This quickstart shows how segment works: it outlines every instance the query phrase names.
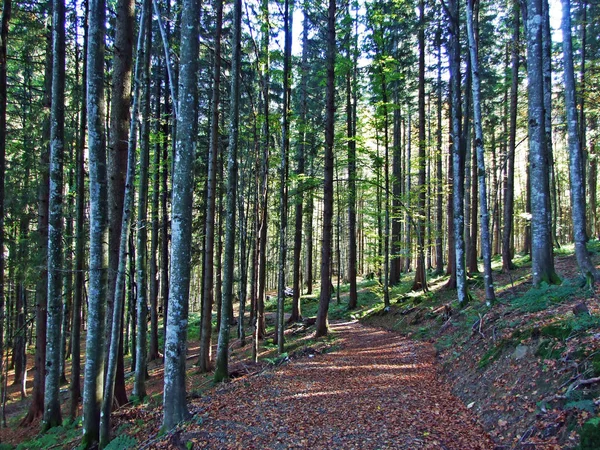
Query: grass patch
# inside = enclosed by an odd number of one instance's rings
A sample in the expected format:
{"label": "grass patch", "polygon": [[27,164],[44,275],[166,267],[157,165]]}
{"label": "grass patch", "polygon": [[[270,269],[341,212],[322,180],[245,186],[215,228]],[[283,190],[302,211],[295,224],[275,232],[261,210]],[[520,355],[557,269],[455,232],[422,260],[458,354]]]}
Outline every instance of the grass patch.
{"label": "grass patch", "polygon": [[533,287],[518,297],[512,299],[511,305],[511,309],[527,313],[534,313],[547,309],[552,305],[560,303],[583,293],[579,283],[570,280],[566,280],[560,285],[549,285],[544,283],[539,287]]}

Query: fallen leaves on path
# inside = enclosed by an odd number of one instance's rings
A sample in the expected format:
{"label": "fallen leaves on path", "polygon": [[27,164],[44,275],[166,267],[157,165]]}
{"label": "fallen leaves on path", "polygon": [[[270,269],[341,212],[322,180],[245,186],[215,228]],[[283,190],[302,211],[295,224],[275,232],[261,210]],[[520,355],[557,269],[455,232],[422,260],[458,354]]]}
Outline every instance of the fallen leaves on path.
{"label": "fallen leaves on path", "polygon": [[493,443],[470,411],[449,392],[449,388],[438,376],[432,347],[425,343],[412,341],[395,334],[352,323],[333,324],[332,329],[337,336],[335,351],[294,360],[274,371],[261,373],[257,376],[240,378],[219,387],[208,396],[194,400],[190,406],[195,416],[182,430],[155,444],[157,448],[191,448],[229,448],[268,449],[300,448],[323,449],[327,448],[360,449],[390,448],[401,449],[491,449]]}

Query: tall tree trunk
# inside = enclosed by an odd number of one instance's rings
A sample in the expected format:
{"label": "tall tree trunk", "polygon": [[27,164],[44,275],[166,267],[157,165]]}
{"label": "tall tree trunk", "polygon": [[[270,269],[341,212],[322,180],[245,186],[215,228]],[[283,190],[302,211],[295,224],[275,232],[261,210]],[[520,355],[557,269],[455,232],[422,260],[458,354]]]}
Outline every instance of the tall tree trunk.
{"label": "tall tree trunk", "polygon": [[428,292],[425,262],[425,208],[426,186],[426,128],[425,105],[425,7],[424,0],[420,0],[420,22],[418,35],[419,47],[419,79],[418,88],[419,92],[418,99],[419,129],[419,142],[418,165],[419,169],[418,182],[418,206],[417,233],[417,262],[412,290],[422,289],[424,292]]}
{"label": "tall tree trunk", "polygon": [[514,176],[517,118],[519,75],[519,69],[520,59],[519,55],[520,39],[520,6],[518,0],[514,0],[512,8],[513,19],[513,34],[511,44],[511,77],[509,123],[509,129],[506,168],[506,177],[504,182],[503,193],[504,200],[503,217],[502,256],[503,271],[507,272],[514,268],[512,261],[514,250],[512,243],[514,231]]}
{"label": "tall tree trunk", "polygon": [[234,17],[232,27],[232,57],[230,111],[230,129],[227,162],[226,222],[222,294],[221,317],[217,348],[216,364],[214,378],[215,382],[221,382],[229,378],[228,368],[230,327],[230,311],[233,300],[233,278],[235,250],[235,236],[237,156],[239,137],[240,80],[241,51],[241,28],[242,4],[241,0],[235,0],[234,7]]}
{"label": "tall tree trunk", "polygon": [[560,281],[554,269],[553,246],[551,219],[549,175],[550,166],[549,161],[550,155],[546,140],[544,97],[543,36],[542,30],[543,16],[542,0],[527,0],[527,18],[526,22],[527,40],[527,55],[529,106],[529,147],[530,177],[532,226],[532,262],[533,282],[536,286],[544,282],[553,284]]}
{"label": "tall tree trunk", "polygon": [[450,71],[452,138],[453,188],[453,219],[455,251],[456,283],[459,305],[464,306],[469,300],[469,295],[467,289],[465,258],[464,231],[464,183],[465,161],[464,149],[461,144],[462,137],[461,124],[462,113],[461,108],[460,63],[459,9],[457,0],[449,0],[448,5],[448,12],[450,24],[450,37],[448,48],[450,63]]}
{"label": "tall tree trunk", "polygon": [[565,99],[568,133],[571,202],[576,256],[580,270],[586,276],[588,283],[592,285],[600,279],[600,274],[591,260],[586,247],[587,240],[586,223],[585,178],[583,171],[583,161],[579,139],[579,132],[577,124],[577,110],[575,94],[575,82],[573,58],[571,23],[571,13],[570,0],[562,0],[563,13],[562,22],[564,67]]}
{"label": "tall tree trunk", "polygon": [[48,287],[46,339],[47,345],[45,367],[46,375],[45,386],[43,428],[45,430],[60,425],[62,421],[59,396],[60,386],[60,360],[62,295],[62,278],[63,250],[62,241],[63,219],[63,163],[64,155],[65,61],[65,7],[64,0],[53,0],[53,63],[50,132],[50,162],[49,173],[50,177],[49,204],[48,249]]}
{"label": "tall tree trunk", "polygon": [[[355,76],[356,72],[356,64],[357,52],[355,48],[355,54],[353,59],[352,75],[349,69],[346,75],[346,105],[347,121],[348,153],[348,264],[349,292],[348,309],[353,309],[357,307],[357,267],[356,204],[357,196],[356,181],[357,175],[356,164],[357,160],[356,149],[356,122],[355,118],[356,104],[353,104],[353,99],[357,89]],[[349,39],[347,50],[347,57],[350,61],[351,55],[351,44]],[[351,18],[349,9],[351,4],[348,2],[348,16]],[[357,35],[353,37],[356,46]]]}
{"label": "tall tree trunk", "polygon": [[5,280],[4,275],[5,265],[4,244],[5,226],[4,222],[5,204],[5,183],[6,161],[6,141],[7,137],[6,124],[7,94],[7,48],[9,25],[11,16],[12,4],[12,0],[3,0],[3,4],[0,29],[0,389],[2,392],[2,399],[6,395],[5,390],[5,382],[4,375],[5,371],[3,366],[4,344],[5,297]]}
{"label": "tall tree trunk", "polygon": [[[110,92],[110,131],[107,151],[108,193],[109,200],[108,205],[109,237],[109,262],[106,319],[106,352],[110,346],[112,313],[116,280],[119,262],[119,242],[121,234],[121,223],[124,199],[125,185],[125,176],[127,161],[128,134],[130,119],[131,87],[132,69],[132,57],[134,40],[135,4],[134,0],[119,0],[116,5],[115,34],[112,81],[112,88]],[[115,386],[115,396],[119,404],[125,404],[127,400],[124,381],[124,373],[116,379],[121,382]],[[118,294],[124,296],[124,291]]]}
{"label": "tall tree trunk", "polygon": [[104,333],[108,267],[108,219],[105,124],[104,71],[105,37],[105,0],[90,0],[89,13],[87,71],[88,75],[87,84],[88,139],[90,185],[90,263],[88,312],[86,346],[86,358],[84,382],[83,427],[84,431],[83,442],[85,447],[94,445],[99,440],[99,426],[101,402],[103,397],[104,365]]}
{"label": "tall tree trunk", "polygon": [[88,3],[86,2],[83,27],[83,61],[81,91],[81,106],[79,132],[76,157],[76,217],[75,232],[76,236],[75,249],[75,279],[73,299],[71,335],[71,356],[70,405],[69,415],[71,419],[75,419],[81,394],[80,376],[81,368],[81,313],[84,302],[84,274],[85,242],[85,180],[84,157],[86,138],[87,108],[86,98],[87,68],[86,64],[87,46],[87,29]]}
{"label": "tall tree trunk", "polygon": [[[159,358],[158,327],[158,305],[159,283],[158,273],[159,223],[160,209],[159,204],[160,188],[161,144],[160,139],[156,139],[154,143],[153,159],[152,164],[152,196],[151,203],[152,207],[151,224],[151,241],[149,265],[149,294],[150,316],[150,326],[148,356],[148,361],[153,361]],[[155,80],[155,134],[160,137],[161,117],[161,88],[160,71],[157,70]]]}
{"label": "tall tree trunk", "polygon": [[189,417],[186,399],[186,377],[187,325],[189,303],[192,215],[192,196],[194,180],[195,123],[196,113],[195,103],[197,84],[197,73],[199,13],[198,0],[184,0],[182,4],[182,15],[180,53],[179,89],[178,95],[176,148],[173,172],[171,269],[169,293],[165,349],[164,404],[163,429],[168,430]]}
{"label": "tall tree trunk", "polygon": [[276,338],[279,354],[284,353],[284,322],[285,280],[287,257],[288,198],[288,163],[290,143],[290,133],[291,71],[292,23],[293,1],[290,6],[290,0],[284,0],[284,56],[283,79],[283,105],[280,180],[280,217],[279,240],[278,287]]}
{"label": "tall tree trunk", "polygon": [[217,165],[219,145],[219,118],[220,96],[221,64],[221,42],[223,11],[223,0],[215,0],[216,22],[214,48],[213,78],[211,112],[211,121],[207,183],[207,187],[204,258],[203,268],[204,274],[204,285],[202,295],[202,306],[200,340],[200,353],[198,359],[198,364],[200,372],[208,372],[211,368],[211,346],[212,324],[212,314],[214,299],[214,268],[213,263],[214,257],[215,221],[215,203],[217,183]]}
{"label": "tall tree trunk", "polygon": [[306,152],[308,96],[307,88],[308,76],[308,29],[309,25],[307,16],[305,13],[304,18],[302,40],[302,50],[300,90],[300,95],[299,140],[296,156],[297,163],[296,172],[298,179],[295,198],[295,224],[293,258],[293,290],[292,309],[290,318],[290,322],[296,322],[301,320],[301,307],[300,303],[301,291],[301,262],[303,215],[303,195],[304,183],[301,178],[304,174],[305,170],[305,150]]}
{"label": "tall tree trunk", "polygon": [[[150,87],[150,72],[152,39],[151,20],[151,14],[144,16],[147,23],[143,26],[145,32],[143,54],[138,54],[142,59],[143,68],[141,73],[142,81],[140,104],[141,121],[140,128],[140,150],[137,211],[137,227],[136,236],[137,240],[136,267],[137,299],[137,327],[136,366],[133,393],[139,400],[143,400],[146,395],[147,353],[148,310],[147,241],[147,225],[150,135],[150,112],[151,108]],[[144,0],[144,10],[149,11],[151,7],[150,0]]]}
{"label": "tall tree trunk", "polygon": [[331,294],[331,270],[332,246],[333,187],[334,155],[333,156],[335,115],[335,64],[336,42],[335,22],[336,6],[336,0],[329,0],[328,7],[327,38],[326,68],[327,72],[326,101],[325,145],[324,168],[323,225],[321,261],[321,288],[319,305],[316,323],[316,337],[327,335],[328,329],[328,310]]}
{"label": "tall tree trunk", "polygon": [[436,151],[435,159],[436,167],[435,184],[436,182],[436,220],[435,249],[436,261],[435,274],[440,275],[444,273],[443,233],[443,186],[442,182],[443,178],[442,165],[442,105],[443,101],[442,96],[443,89],[442,82],[441,36],[441,28],[436,32],[437,60],[437,106]]}
{"label": "tall tree trunk", "polygon": [[[108,354],[108,363],[107,376],[103,401],[100,428],[100,447],[105,447],[110,440],[111,413],[113,402],[118,355],[121,342],[122,314],[124,303],[124,296],[120,293],[125,292],[127,257],[127,248],[129,241],[130,222],[134,198],[135,164],[138,110],[140,91],[142,64],[145,64],[143,50],[143,44],[150,21],[150,1],[146,0],[142,9],[135,67],[135,82],[133,95],[132,116],[129,129],[127,166],[124,199],[122,213],[121,234],[119,242],[119,263],[115,283],[113,309],[113,316],[111,322],[111,335]],[[138,365],[136,363],[136,375]]]}
{"label": "tall tree trunk", "polygon": [[[45,371],[40,369],[45,365],[46,353],[47,290],[48,286],[47,258],[48,236],[49,170],[50,117],[49,113],[51,102],[52,74],[52,36],[51,27],[48,25],[46,35],[46,45],[43,106],[46,111],[43,122],[38,193],[38,216],[37,249],[39,265],[43,268],[36,283],[36,292],[35,296],[36,308],[36,341],[35,368],[41,368],[35,370],[30,407],[27,414],[21,422],[21,426],[28,426],[43,413],[44,405]],[[0,303],[4,299],[3,267],[0,267]],[[7,20],[6,27],[8,27],[8,19],[3,16],[10,13],[10,1],[5,1],[2,20],[4,28],[4,20]],[[0,90],[3,85],[2,78],[5,74],[0,63]],[[2,123],[2,114],[0,110],[0,133],[7,128]],[[3,248],[3,227],[0,231],[0,248]],[[6,55],[2,46],[6,41],[3,37],[0,49],[0,55]],[[0,344],[3,338],[2,319],[0,320]],[[0,208],[0,221],[4,221],[3,204]],[[0,358],[0,383],[2,376],[2,358]],[[3,318],[3,308],[0,304],[0,318]],[[0,257],[0,266],[4,265],[2,253]],[[2,107],[2,91],[0,91],[0,108]],[[4,154],[1,147],[0,148],[0,159]],[[0,193],[0,204],[4,195]],[[4,144],[0,137],[0,147]],[[2,181],[0,181],[0,189],[3,189]],[[0,355],[2,354],[2,345],[0,345]],[[49,8],[53,9],[50,1]]]}
{"label": "tall tree trunk", "polygon": [[[471,58],[472,84],[473,105],[475,132],[475,148],[477,163],[477,170],[479,189],[479,198],[481,221],[481,237],[484,267],[484,287],[487,305],[491,306],[495,301],[491,263],[491,241],[489,227],[489,214],[487,202],[487,192],[484,153],[483,130],[481,104],[480,96],[481,92],[479,72],[478,49],[478,43],[475,36],[474,23],[476,19],[474,16],[474,0],[467,0],[467,24],[469,47]],[[477,211],[473,209],[473,217],[476,216]]]}

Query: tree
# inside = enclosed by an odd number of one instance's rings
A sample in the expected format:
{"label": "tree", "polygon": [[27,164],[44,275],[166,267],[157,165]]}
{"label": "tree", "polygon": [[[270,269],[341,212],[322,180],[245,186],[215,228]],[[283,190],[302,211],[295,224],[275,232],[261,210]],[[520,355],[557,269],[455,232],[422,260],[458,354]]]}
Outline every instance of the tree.
{"label": "tree", "polygon": [[331,293],[332,234],[334,157],[333,153],[334,139],[335,91],[335,65],[336,43],[335,17],[336,11],[336,0],[329,0],[328,5],[326,68],[327,73],[326,96],[325,152],[324,159],[323,224],[321,256],[321,288],[319,305],[316,323],[316,337],[327,335],[328,329],[327,316]]}
{"label": "tree", "polygon": [[503,271],[507,272],[513,268],[512,259],[513,247],[512,242],[514,231],[513,223],[514,209],[514,175],[516,140],[518,96],[519,74],[520,57],[519,53],[520,39],[520,6],[517,0],[514,0],[512,6],[512,20],[513,32],[511,44],[511,71],[509,137],[507,152],[506,173],[503,189],[504,194],[503,217],[502,255]]}
{"label": "tree", "polygon": [[5,202],[5,184],[6,162],[6,119],[7,97],[7,47],[9,24],[11,16],[12,4],[12,0],[3,0],[3,5],[0,28],[0,388],[4,394],[4,369],[3,365],[4,337],[5,303],[5,282],[4,273],[5,265],[4,246],[5,228],[4,224]]}
{"label": "tree", "polygon": [[186,376],[187,324],[189,305],[192,216],[193,169],[195,145],[195,92],[197,88],[198,32],[199,5],[197,0],[184,0],[182,4],[182,18],[180,44],[179,103],[176,109],[177,123],[176,151],[173,170],[171,272],[170,278],[165,349],[164,404],[163,429],[168,430],[189,417],[186,400]]}
{"label": "tree", "polygon": [[87,75],[88,146],[90,181],[90,239],[88,309],[83,405],[84,431],[83,443],[87,448],[99,440],[99,425],[101,404],[103,397],[104,365],[104,328],[107,287],[108,257],[107,189],[105,119],[104,80],[105,28],[105,0],[90,0],[89,7]]}
{"label": "tree", "polygon": [[219,144],[219,118],[220,96],[221,64],[221,39],[223,15],[223,0],[215,0],[216,20],[214,43],[214,57],[211,113],[207,183],[205,243],[203,271],[204,283],[202,295],[202,308],[200,348],[198,363],[200,371],[207,372],[211,369],[212,312],[214,300],[214,270],[213,261],[214,257],[215,219],[215,202],[217,185],[216,181]]}
{"label": "tree", "polygon": [[417,232],[417,263],[415,273],[415,277],[412,288],[414,290],[421,289],[426,292],[428,291],[425,264],[425,208],[426,186],[426,128],[425,105],[425,7],[424,0],[420,0],[420,21],[418,34],[419,46],[419,76],[418,99],[419,131],[419,141],[418,166],[419,170],[418,183],[418,207]]}
{"label": "tree", "polygon": [[591,285],[600,280],[600,275],[591,260],[586,245],[587,241],[586,222],[585,180],[577,120],[577,109],[575,95],[575,82],[573,58],[571,23],[571,11],[570,0],[562,0],[563,14],[561,27],[563,35],[564,74],[565,92],[565,104],[567,120],[569,153],[570,189],[576,258],[581,271]]}
{"label": "tree", "polygon": [[233,300],[233,279],[235,248],[235,229],[237,173],[237,153],[239,141],[240,76],[241,56],[241,27],[242,5],[241,0],[235,0],[234,7],[234,16],[232,30],[232,63],[231,78],[229,143],[227,159],[226,225],[221,315],[217,351],[217,357],[214,378],[215,382],[220,382],[228,379],[229,340],[230,328],[230,311]]}
{"label": "tree", "polygon": [[[109,265],[106,315],[107,319],[106,335],[106,349],[110,348],[112,315],[115,287],[119,262],[119,245],[121,234],[121,224],[124,201],[128,145],[128,134],[130,119],[131,85],[133,59],[132,57],[134,40],[135,4],[134,0],[118,0],[116,6],[115,29],[112,64],[112,86],[110,94],[110,129],[107,153],[108,190],[107,194],[110,200],[108,206],[109,236]],[[118,404],[124,404],[128,401],[125,389],[123,357],[121,348],[115,390],[115,398]],[[124,296],[124,290],[118,294]]]}
{"label": "tree", "polygon": [[60,387],[60,357],[62,302],[62,284],[63,276],[62,272],[63,252],[62,240],[63,218],[62,204],[63,200],[63,182],[65,83],[65,7],[64,0],[53,0],[53,62],[51,111],[50,156],[50,180],[48,246],[48,285],[46,341],[47,345],[45,367],[46,373],[44,407],[43,430],[60,425],[62,421],[60,407],[59,393]]}
{"label": "tree", "polygon": [[[137,213],[137,246],[136,259],[137,303],[136,307],[137,315],[137,335],[135,379],[133,393],[141,401],[146,395],[146,388],[145,384],[147,369],[147,340],[148,290],[147,257],[147,223],[148,201],[149,164],[150,132],[150,58],[152,34],[151,29],[151,15],[146,13],[145,18],[147,22],[144,27],[145,31],[143,50],[142,58],[143,63],[142,76],[142,88],[140,102],[141,123],[140,150]],[[150,0],[145,0],[144,8],[150,10]]]}
{"label": "tree", "polygon": [[[491,247],[489,227],[489,215],[487,203],[487,192],[484,153],[483,128],[482,121],[481,102],[480,98],[481,92],[479,67],[478,44],[475,36],[474,25],[474,0],[467,0],[467,24],[469,47],[471,59],[472,89],[475,135],[475,148],[477,164],[477,172],[479,187],[479,200],[481,220],[481,236],[484,265],[484,286],[486,298],[486,302],[490,307],[495,301],[491,263]],[[475,217],[476,211],[471,211]],[[475,183],[475,179],[471,182]],[[472,245],[476,244],[472,241]]]}
{"label": "tree", "polygon": [[280,178],[280,222],[278,278],[278,289],[277,328],[276,338],[279,354],[284,353],[284,315],[286,262],[287,252],[288,200],[288,182],[290,138],[290,114],[291,92],[291,72],[292,26],[291,19],[293,12],[293,0],[290,6],[290,0],[284,0],[284,40],[283,97],[282,132]]}
{"label": "tree", "polygon": [[135,66],[135,80],[132,109],[132,118],[130,125],[128,143],[128,152],[124,199],[122,214],[121,233],[119,244],[119,263],[115,281],[113,308],[113,316],[111,322],[111,336],[108,354],[108,362],[107,377],[103,401],[100,428],[100,446],[105,447],[110,440],[110,419],[114,396],[118,354],[123,345],[120,341],[122,327],[121,320],[124,303],[124,297],[121,293],[125,291],[127,256],[127,247],[129,240],[130,222],[133,208],[136,144],[138,113],[142,66],[144,62],[144,44],[149,23],[148,19],[151,13],[149,1],[145,1],[142,9],[137,48],[137,56]]}
{"label": "tree", "polygon": [[459,305],[464,306],[469,300],[469,295],[467,289],[465,258],[464,229],[464,187],[465,157],[461,127],[462,116],[461,99],[460,51],[459,16],[458,0],[450,0],[446,11],[449,19],[449,28],[448,55],[450,62],[451,120],[452,124],[451,131],[452,144],[453,184],[453,218],[456,284]]}
{"label": "tree", "polygon": [[527,70],[528,82],[529,150],[531,205],[532,266],[533,278],[533,284],[537,286],[544,282],[551,284],[559,283],[560,280],[554,269],[554,261],[552,247],[553,240],[552,235],[550,199],[549,172],[550,168],[548,150],[546,145],[543,72],[542,11],[542,0],[527,0],[527,18],[526,23],[527,45]]}

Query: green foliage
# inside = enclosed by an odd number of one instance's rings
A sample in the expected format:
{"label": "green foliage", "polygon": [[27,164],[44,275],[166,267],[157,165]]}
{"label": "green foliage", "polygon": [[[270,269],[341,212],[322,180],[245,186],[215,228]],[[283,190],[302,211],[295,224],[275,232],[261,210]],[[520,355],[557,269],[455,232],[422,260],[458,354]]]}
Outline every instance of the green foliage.
{"label": "green foliage", "polygon": [[536,350],[535,355],[542,359],[551,359],[558,360],[562,355],[564,347],[558,346],[550,340],[543,340],[540,344]]}
{"label": "green foliage", "polygon": [[137,440],[129,435],[123,434],[116,437],[112,440],[110,442],[105,448],[105,450],[125,450],[129,449],[136,448],[137,444]]}
{"label": "green foliage", "polygon": [[12,450],[15,448],[11,445],[6,443],[0,443],[0,450]]}
{"label": "green foliage", "polygon": [[575,334],[579,334],[594,328],[600,328],[600,316],[594,315],[579,315],[577,316],[572,316],[542,327],[540,331],[541,336],[557,339],[563,341]]}
{"label": "green foliage", "polygon": [[595,404],[593,400],[587,399],[585,400],[581,400],[568,402],[565,406],[565,409],[576,409],[593,413],[595,412]]}
{"label": "green foliage", "polygon": [[[42,434],[35,438],[31,440],[20,443],[15,450],[24,450],[43,449],[55,446],[59,441],[59,437],[57,434],[48,432],[49,433]],[[58,428],[63,428],[61,427],[55,427]]]}
{"label": "green foliage", "polygon": [[514,346],[515,342],[513,339],[505,339],[500,340],[498,344],[494,346],[487,350],[481,358],[478,365],[479,369],[483,369],[487,367],[492,363],[499,359],[505,349],[509,347]]}
{"label": "green foliage", "polygon": [[600,448],[600,417],[595,417],[595,418],[588,420],[583,426],[580,432],[580,444],[579,448],[582,450],[594,450]]}
{"label": "green foliage", "polygon": [[566,280],[560,285],[555,285],[543,283],[538,287],[532,288],[520,296],[513,299],[511,305],[512,309],[517,309],[523,312],[530,313],[542,311],[554,304],[560,303],[581,293],[581,288],[576,284],[571,281]]}

